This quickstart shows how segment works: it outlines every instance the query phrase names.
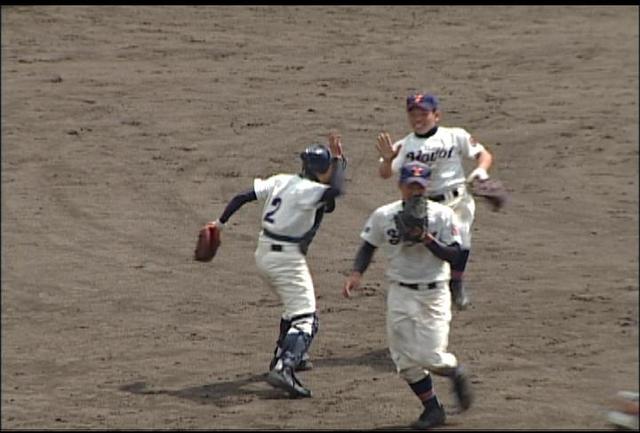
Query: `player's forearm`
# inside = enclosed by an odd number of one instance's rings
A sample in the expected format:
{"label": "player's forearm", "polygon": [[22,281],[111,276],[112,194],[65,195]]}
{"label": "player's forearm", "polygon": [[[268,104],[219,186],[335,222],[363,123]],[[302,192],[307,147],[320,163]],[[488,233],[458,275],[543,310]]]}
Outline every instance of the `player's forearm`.
{"label": "player's forearm", "polygon": [[452,263],[456,262],[460,257],[462,251],[459,244],[455,243],[451,245],[446,245],[434,238],[431,234],[427,233],[423,241],[423,243],[434,255],[442,260]]}
{"label": "player's forearm", "polygon": [[331,162],[333,166],[332,177],[331,175],[330,183],[330,187],[338,191],[338,196],[344,192],[344,181],[346,166],[347,165],[345,157],[334,157]]}
{"label": "player's forearm", "polygon": [[355,260],[353,265],[352,272],[356,272],[362,275],[366,270],[370,264],[372,260],[376,247],[368,242],[364,241],[357,253]]}
{"label": "player's forearm", "polygon": [[380,163],[379,168],[379,172],[380,176],[384,179],[390,178],[393,174],[392,167],[392,160],[385,160],[383,159]]}
{"label": "player's forearm", "polygon": [[219,219],[221,223],[225,224],[232,215],[246,203],[251,201],[258,200],[254,190],[252,189],[239,194],[238,194],[228,203]]}
{"label": "player's forearm", "polygon": [[329,187],[323,194],[321,201],[329,202],[344,193],[344,178],[346,166],[346,159],[334,157],[331,161],[332,169],[331,177],[329,183]]}
{"label": "player's forearm", "polygon": [[492,164],[493,160],[491,153],[486,150],[484,150],[478,155],[477,162],[477,168],[481,168],[485,170],[486,171],[488,171]]}

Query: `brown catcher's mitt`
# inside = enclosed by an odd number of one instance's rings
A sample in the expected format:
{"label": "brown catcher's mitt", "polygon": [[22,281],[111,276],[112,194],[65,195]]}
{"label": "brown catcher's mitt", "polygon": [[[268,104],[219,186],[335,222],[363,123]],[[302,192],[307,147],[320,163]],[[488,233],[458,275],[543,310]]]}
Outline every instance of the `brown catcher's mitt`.
{"label": "brown catcher's mitt", "polygon": [[476,197],[481,197],[487,200],[492,206],[492,211],[499,211],[506,205],[509,199],[509,195],[503,184],[498,180],[491,178],[483,180],[477,178],[472,181],[470,191]]}
{"label": "brown catcher's mitt", "polygon": [[194,253],[194,259],[198,261],[205,262],[211,261],[216,254],[221,242],[220,239],[220,229],[215,222],[208,223],[200,229]]}

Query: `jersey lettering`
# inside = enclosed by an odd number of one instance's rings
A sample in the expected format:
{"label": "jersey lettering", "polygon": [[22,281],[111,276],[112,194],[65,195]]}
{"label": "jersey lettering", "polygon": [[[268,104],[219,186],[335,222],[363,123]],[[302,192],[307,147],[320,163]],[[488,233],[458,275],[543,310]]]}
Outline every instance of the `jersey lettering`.
{"label": "jersey lettering", "polygon": [[400,238],[399,233],[396,228],[389,228],[386,233],[389,239],[389,243],[392,245],[396,245],[400,242]]}
{"label": "jersey lettering", "polygon": [[444,148],[439,149],[435,151],[429,153],[420,151],[414,152],[408,152],[406,155],[406,159],[408,162],[415,161],[419,161],[423,163],[434,162],[439,158],[441,159],[445,158],[450,159],[452,156],[453,151],[453,147],[448,151]]}
{"label": "jersey lettering", "polygon": [[282,199],[280,197],[276,197],[272,200],[271,205],[274,206],[274,209],[270,211],[265,214],[264,220],[273,224],[275,222],[273,218],[273,215],[277,212],[280,207],[282,203]]}

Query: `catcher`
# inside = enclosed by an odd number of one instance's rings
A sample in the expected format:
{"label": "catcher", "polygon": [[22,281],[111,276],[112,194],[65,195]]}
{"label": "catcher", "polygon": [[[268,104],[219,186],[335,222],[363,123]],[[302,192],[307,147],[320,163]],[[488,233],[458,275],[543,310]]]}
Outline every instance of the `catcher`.
{"label": "catcher", "polygon": [[[214,240],[211,246],[215,250],[219,244],[219,233],[233,214],[246,203],[258,200],[264,203],[261,221],[262,230],[259,235],[255,258],[260,275],[274,292],[278,295],[284,307],[279,326],[279,335],[267,379],[268,383],[287,392],[290,397],[311,397],[311,391],[302,385],[295,374],[296,370],[308,369],[310,365],[306,355],[319,326],[313,283],[305,256],[326,212],[331,213],[335,207],[335,199],[343,193],[343,183],[346,161],[343,154],[340,134],[333,132],[329,136],[329,147],[319,144],[309,146],[301,153],[302,169],[300,174],[278,174],[265,179],[256,178],[251,189],[237,195],[229,202],[218,220],[207,224],[202,230],[206,232],[213,227],[215,233],[208,238]],[[205,242],[200,235],[196,251],[196,260],[199,256],[198,251]],[[206,260],[213,255],[204,253],[202,257]]]}
{"label": "catcher", "polygon": [[430,170],[426,165],[419,162],[411,162],[401,168],[399,184],[402,199],[377,208],[370,216],[360,235],[363,241],[354,261],[351,273],[343,287],[343,296],[350,297],[352,291],[359,287],[362,277],[372,260],[375,250],[380,247],[387,251],[389,260],[386,273],[389,284],[387,299],[387,339],[391,356],[398,372],[422,403],[424,409],[418,420],[412,424],[413,428],[426,429],[443,424],[446,418],[443,406],[439,401],[434,390],[431,373],[451,378],[454,392],[461,410],[467,410],[472,403],[472,395],[468,379],[456,357],[447,350],[451,316],[451,298],[449,290],[450,263],[455,263],[461,254],[460,239],[456,216],[451,208],[427,199],[424,194],[429,182]]}
{"label": "catcher", "polygon": [[[465,309],[469,301],[464,285],[464,273],[469,257],[471,245],[471,226],[474,220],[475,206],[473,194],[484,197],[492,203],[494,210],[500,209],[506,202],[506,192],[501,184],[489,178],[488,171],[492,164],[493,158],[491,153],[462,128],[453,128],[438,126],[441,116],[437,96],[420,92],[408,96],[406,102],[407,116],[413,132],[394,144],[388,132],[382,132],[378,134],[376,147],[380,155],[379,175],[383,178],[389,178],[407,162],[418,161],[428,165],[432,172],[427,191],[430,200],[442,203],[454,210],[460,222],[460,228],[462,253],[452,265],[452,278],[450,283],[454,304],[458,309]],[[465,178],[463,162],[464,158],[477,160],[477,167]]]}

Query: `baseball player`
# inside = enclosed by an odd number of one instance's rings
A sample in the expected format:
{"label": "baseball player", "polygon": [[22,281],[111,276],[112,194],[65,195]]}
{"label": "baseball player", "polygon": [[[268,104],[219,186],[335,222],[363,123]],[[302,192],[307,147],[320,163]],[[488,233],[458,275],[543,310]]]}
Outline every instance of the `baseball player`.
{"label": "baseball player", "polygon": [[385,277],[390,281],[387,296],[387,338],[391,357],[401,378],[405,380],[424,406],[424,410],[412,427],[419,429],[425,429],[443,424],[446,418],[444,409],[437,397],[433,387],[431,373],[451,378],[457,400],[462,410],[468,409],[473,401],[468,379],[454,354],[447,351],[451,314],[451,294],[449,289],[450,263],[455,262],[461,254],[459,229],[453,209],[437,202],[425,200],[426,215],[423,227],[408,242],[400,226],[398,216],[408,208],[408,202],[416,196],[423,196],[428,188],[431,172],[428,166],[416,161],[405,164],[400,170],[399,185],[402,199],[377,208],[369,217],[360,235],[363,242],[357,253],[350,276],[346,280],[342,290],[343,295],[348,298],[360,285],[362,276],[369,265],[377,248],[385,249],[389,258]]}
{"label": "baseball player", "polygon": [[[469,301],[463,282],[464,271],[469,257],[471,244],[471,226],[474,220],[475,204],[473,197],[466,188],[466,183],[470,183],[476,178],[486,181],[489,177],[488,171],[493,161],[492,155],[464,129],[439,126],[441,114],[437,97],[431,94],[419,92],[408,96],[406,102],[408,117],[413,132],[394,143],[388,132],[384,131],[378,134],[376,147],[380,155],[379,175],[386,179],[399,171],[403,164],[412,161],[419,161],[430,167],[432,175],[426,190],[430,200],[442,203],[452,208],[458,217],[460,228],[462,253],[457,261],[451,264],[452,270],[451,288],[455,307],[463,309],[468,305]],[[475,159],[478,163],[474,170],[465,178],[463,158]]]}
{"label": "baseball player", "polygon": [[311,391],[302,385],[293,371],[299,370],[319,326],[313,282],[305,257],[310,244],[319,227],[325,212],[332,212],[335,207],[335,199],[342,194],[346,160],[343,155],[340,135],[333,131],[329,137],[329,147],[319,144],[309,146],[301,153],[302,169],[300,174],[278,174],[265,179],[256,178],[251,189],[234,197],[228,204],[216,222],[221,228],[236,211],[247,202],[258,200],[264,203],[261,221],[262,230],[259,235],[255,258],[261,276],[280,298],[284,308],[280,322],[280,331],[267,379],[268,383],[287,392],[290,397],[311,397]]}

